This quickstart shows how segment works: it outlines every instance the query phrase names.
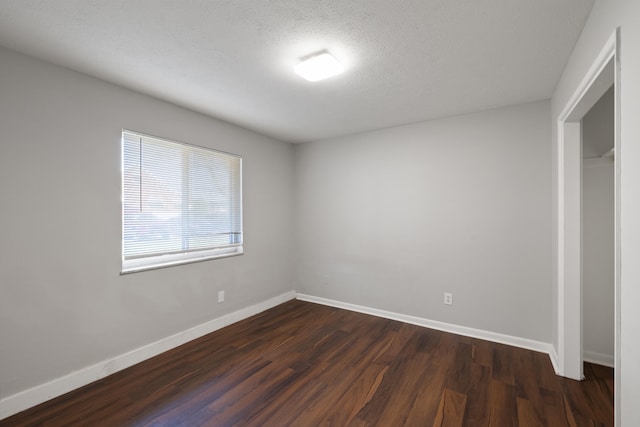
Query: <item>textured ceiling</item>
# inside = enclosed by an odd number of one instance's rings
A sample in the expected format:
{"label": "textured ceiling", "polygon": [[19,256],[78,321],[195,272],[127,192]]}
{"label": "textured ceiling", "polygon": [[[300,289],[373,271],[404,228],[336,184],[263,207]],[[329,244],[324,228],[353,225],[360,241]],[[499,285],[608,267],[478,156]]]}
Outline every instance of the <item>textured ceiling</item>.
{"label": "textured ceiling", "polygon": [[[485,109],[549,98],[553,91],[593,4],[593,0],[209,0],[0,0],[0,45],[74,69],[289,142],[309,141]],[[347,67],[345,73],[323,82],[308,83],[292,71],[300,57],[327,48]]]}

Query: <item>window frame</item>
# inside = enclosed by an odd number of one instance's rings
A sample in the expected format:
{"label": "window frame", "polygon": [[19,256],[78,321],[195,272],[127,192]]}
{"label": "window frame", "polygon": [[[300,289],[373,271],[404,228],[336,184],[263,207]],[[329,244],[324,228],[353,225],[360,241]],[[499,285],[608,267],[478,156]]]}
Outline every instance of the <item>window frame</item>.
{"label": "window frame", "polygon": [[[215,259],[244,255],[243,210],[243,159],[240,155],[215,149],[156,136],[128,129],[122,129],[120,133],[120,153],[121,169],[120,173],[121,185],[121,205],[120,209],[121,221],[121,275],[149,270],[199,262]],[[170,253],[125,258],[125,132],[139,137],[153,139],[166,143],[208,151],[227,157],[233,157],[239,160],[237,182],[239,195],[237,199],[239,215],[239,227],[240,243],[205,249],[180,250]]]}

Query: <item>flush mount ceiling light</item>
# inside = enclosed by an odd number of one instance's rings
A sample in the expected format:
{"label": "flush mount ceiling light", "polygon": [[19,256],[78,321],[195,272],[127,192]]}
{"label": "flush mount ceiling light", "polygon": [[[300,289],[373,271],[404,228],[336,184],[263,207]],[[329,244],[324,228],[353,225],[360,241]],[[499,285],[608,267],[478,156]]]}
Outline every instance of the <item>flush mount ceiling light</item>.
{"label": "flush mount ceiling light", "polygon": [[323,51],[316,54],[311,55],[295,66],[294,71],[307,80],[313,82],[328,78],[341,73],[344,71],[344,67],[327,51]]}

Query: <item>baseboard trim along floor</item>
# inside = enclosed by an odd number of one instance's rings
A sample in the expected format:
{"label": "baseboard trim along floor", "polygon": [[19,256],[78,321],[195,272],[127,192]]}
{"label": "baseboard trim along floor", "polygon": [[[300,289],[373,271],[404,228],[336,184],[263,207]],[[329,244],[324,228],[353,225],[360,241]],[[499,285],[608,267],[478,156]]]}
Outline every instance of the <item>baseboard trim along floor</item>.
{"label": "baseboard trim along floor", "polygon": [[513,346],[548,354],[555,372],[559,372],[557,363],[558,359],[556,352],[552,344],[473,328],[398,313],[378,309],[305,294],[297,293],[296,298],[303,301],[311,302],[371,315],[451,333]]}
{"label": "baseboard trim along floor", "polygon": [[84,368],[0,400],[0,420],[78,388],[86,385],[174,348],[200,337],[269,309],[290,300],[295,299],[296,294],[293,290],[267,300],[222,316],[126,353]]}
{"label": "baseboard trim along floor", "polygon": [[548,354],[555,371],[558,372],[556,351],[551,344],[453,324],[358,305],[291,291],[225,315],[189,329],[141,347],[121,355],[84,368],[0,400],[0,420],[100,379],[200,337],[269,309],[292,299],[297,299],[398,321],[442,331],[536,351]]}

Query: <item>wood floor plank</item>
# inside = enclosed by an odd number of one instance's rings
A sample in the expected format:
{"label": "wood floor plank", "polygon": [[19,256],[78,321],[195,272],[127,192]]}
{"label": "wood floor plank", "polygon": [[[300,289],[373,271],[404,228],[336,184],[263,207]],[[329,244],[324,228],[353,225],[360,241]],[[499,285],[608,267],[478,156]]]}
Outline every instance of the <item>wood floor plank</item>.
{"label": "wood floor plank", "polygon": [[492,343],[476,339],[472,343],[472,355],[474,363],[488,367],[492,367]]}
{"label": "wood floor plank", "polygon": [[513,370],[514,367],[512,363],[515,353],[518,349],[504,345],[497,344],[493,348],[492,368],[493,378],[505,384],[515,386],[515,380]]}
{"label": "wood floor plank", "polygon": [[447,378],[448,378],[446,387],[453,391],[466,394],[470,388],[471,382],[472,349],[472,345],[465,343],[458,343],[449,366]]}
{"label": "wood floor plank", "polygon": [[491,379],[489,387],[489,426],[493,427],[514,426],[518,425],[517,415],[516,396],[514,386],[507,384],[495,379]]}
{"label": "wood floor plank", "polygon": [[440,402],[441,394],[444,389],[448,378],[449,370],[442,367],[434,363],[430,363],[425,369],[425,379],[428,383],[428,387],[422,387],[413,402],[407,414],[406,421],[406,426],[417,426],[428,425],[430,421],[435,419]]}
{"label": "wood floor plank", "polygon": [[519,397],[516,399],[517,403],[517,411],[518,423],[519,427],[541,427],[546,425],[534,408],[533,404],[528,400],[524,398]]}
{"label": "wood floor plank", "polygon": [[0,421],[0,427],[41,426],[235,426],[395,426],[563,426],[613,426],[613,369],[585,363],[585,380],[580,382],[557,377],[546,354],[456,335],[390,320],[300,301],[291,301],[198,339],[67,394]]}
{"label": "wood floor plank", "polygon": [[414,398],[407,399],[408,395],[413,397],[426,381],[425,376],[425,366],[430,363],[431,355],[417,352],[420,340],[418,335],[414,333],[400,353],[390,365],[380,385],[367,405],[358,413],[358,417],[374,425],[386,426],[397,425],[403,425]]}
{"label": "wood floor plank", "polygon": [[433,427],[458,427],[463,425],[466,400],[466,395],[449,389],[445,389],[442,394],[439,405],[433,425]]}
{"label": "wood floor plank", "polygon": [[472,363],[470,371],[470,381],[469,388],[467,392],[467,400],[465,414],[465,421],[467,425],[474,426],[485,426],[489,425],[490,415],[489,411],[490,407],[490,395],[489,391],[491,374],[491,367],[483,364]]}
{"label": "wood floor plank", "polygon": [[[331,411],[320,412],[316,420],[316,425],[346,426],[352,422],[359,411],[369,402],[379,386],[389,366],[377,364],[371,364],[359,375],[355,379],[350,387],[346,388],[342,395],[337,395],[337,399]],[[312,418],[306,416],[307,414],[302,413],[296,418],[302,421],[312,423]]]}
{"label": "wood floor plank", "polygon": [[[534,425],[546,425],[544,403],[539,384],[539,379],[534,376],[528,375],[515,375],[516,393],[518,400],[518,415],[520,416],[521,408],[530,423],[534,421]],[[534,372],[535,368],[535,360],[538,354],[518,348],[515,352],[516,356],[513,362],[517,372]]]}
{"label": "wood floor plank", "polygon": [[278,427],[282,426],[293,425],[294,422],[307,407],[318,401],[319,398],[326,393],[327,387],[326,383],[314,381],[315,376],[312,370],[306,377],[307,381],[298,382],[295,387],[290,387],[274,399],[269,406],[243,421],[243,426],[252,427],[265,427],[269,426]]}

